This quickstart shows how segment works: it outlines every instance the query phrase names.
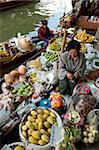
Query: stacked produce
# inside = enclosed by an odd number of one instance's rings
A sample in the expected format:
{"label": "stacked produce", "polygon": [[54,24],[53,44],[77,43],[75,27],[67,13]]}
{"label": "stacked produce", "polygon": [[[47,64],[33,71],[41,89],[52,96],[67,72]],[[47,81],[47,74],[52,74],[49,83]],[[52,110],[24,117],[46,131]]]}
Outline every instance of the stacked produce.
{"label": "stacked produce", "polygon": [[32,94],[33,92],[33,87],[28,83],[24,83],[20,85],[19,85],[18,89],[17,87],[14,87],[13,91],[12,89],[12,94],[15,96],[28,96]]}
{"label": "stacked produce", "polygon": [[90,143],[91,144],[95,142],[96,142],[97,138],[99,138],[99,132],[95,125],[85,125],[85,127],[83,131],[83,142],[87,144]]}
{"label": "stacked produce", "polygon": [[62,38],[56,38],[58,39],[54,39],[56,40],[50,44],[50,50],[59,51],[61,50]]}
{"label": "stacked produce", "polygon": [[56,53],[46,52],[45,51],[44,55],[46,59],[50,62],[54,62],[58,60],[59,55],[55,52]]}
{"label": "stacked produce", "polygon": [[22,137],[23,136],[25,140],[26,138],[29,142],[30,143],[38,145],[44,145],[48,144],[50,140],[51,128],[53,124],[57,125],[57,117],[55,113],[49,110],[45,109],[38,108],[37,110],[33,110],[27,115],[23,121],[22,125],[21,126]]}
{"label": "stacked produce", "polygon": [[94,36],[91,35],[86,33],[86,30],[84,30],[82,31],[77,33],[77,35],[75,36],[77,40],[81,41],[82,42],[89,42],[89,43],[94,41],[95,40]]}

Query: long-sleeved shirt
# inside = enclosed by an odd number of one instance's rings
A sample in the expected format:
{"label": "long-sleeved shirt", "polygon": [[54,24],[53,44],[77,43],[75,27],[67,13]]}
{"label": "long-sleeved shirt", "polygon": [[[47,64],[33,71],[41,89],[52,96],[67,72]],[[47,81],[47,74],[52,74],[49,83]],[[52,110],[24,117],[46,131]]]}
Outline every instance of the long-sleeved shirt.
{"label": "long-sleeved shirt", "polygon": [[84,75],[85,67],[86,69],[85,63],[85,59],[84,55],[80,53],[76,60],[73,60],[69,54],[68,52],[64,52],[63,55],[62,53],[59,59],[59,79],[62,80],[66,77],[67,72],[69,72],[74,73],[72,74],[79,73],[81,77],[82,76]]}

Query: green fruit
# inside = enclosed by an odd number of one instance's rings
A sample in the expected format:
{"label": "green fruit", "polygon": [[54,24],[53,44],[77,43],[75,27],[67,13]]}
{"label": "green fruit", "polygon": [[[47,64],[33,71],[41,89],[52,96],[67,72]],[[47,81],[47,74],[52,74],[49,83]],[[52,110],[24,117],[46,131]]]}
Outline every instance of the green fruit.
{"label": "green fruit", "polygon": [[44,125],[46,128],[50,128],[51,126],[51,125],[47,120],[46,122],[45,120]]}

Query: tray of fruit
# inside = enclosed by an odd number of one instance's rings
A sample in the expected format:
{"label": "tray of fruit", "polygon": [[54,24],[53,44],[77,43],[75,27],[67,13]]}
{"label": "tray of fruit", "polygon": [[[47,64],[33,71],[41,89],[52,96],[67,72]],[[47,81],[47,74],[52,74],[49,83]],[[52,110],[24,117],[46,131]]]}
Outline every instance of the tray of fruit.
{"label": "tray of fruit", "polygon": [[58,61],[59,55],[57,52],[53,53],[49,52],[45,52],[44,55],[44,56],[47,60],[49,62],[54,62]]}
{"label": "tray of fruit", "polygon": [[76,40],[80,42],[90,43],[94,41],[95,39],[95,37],[90,34],[87,34],[85,30],[84,30],[80,32],[78,32],[74,38]]}
{"label": "tray of fruit", "polygon": [[28,83],[24,82],[23,83],[19,83],[13,86],[12,89],[13,87],[12,94],[15,96],[20,96],[25,97],[29,96],[34,92],[34,88],[33,87],[30,83],[26,82]]}
{"label": "tray of fruit", "polygon": [[44,148],[50,145],[49,142],[50,144],[51,129],[52,125],[56,125],[60,127],[62,126],[62,122],[60,117],[54,110],[49,108],[50,109],[46,109],[42,107],[43,108],[39,107],[37,109],[33,109],[29,112],[23,117],[19,126],[19,131],[20,137],[23,142],[27,142],[29,144],[33,144],[33,146],[41,147]]}
{"label": "tray of fruit", "polygon": [[98,141],[99,139],[99,131],[95,125],[86,124],[83,130],[83,132],[82,139],[84,143],[88,144],[92,144]]}

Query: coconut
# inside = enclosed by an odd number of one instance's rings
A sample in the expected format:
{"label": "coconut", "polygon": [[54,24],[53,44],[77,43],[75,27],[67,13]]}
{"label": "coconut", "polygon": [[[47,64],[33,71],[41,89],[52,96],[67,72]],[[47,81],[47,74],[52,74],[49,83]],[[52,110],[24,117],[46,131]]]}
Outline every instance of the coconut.
{"label": "coconut", "polygon": [[10,73],[11,76],[15,77],[19,77],[19,72],[15,70],[12,70]]}
{"label": "coconut", "polygon": [[23,75],[25,74],[27,70],[25,66],[24,65],[20,65],[18,68],[18,72]]}
{"label": "coconut", "polygon": [[6,83],[12,84],[14,81],[14,77],[13,76],[9,74],[5,74],[4,77]]}

